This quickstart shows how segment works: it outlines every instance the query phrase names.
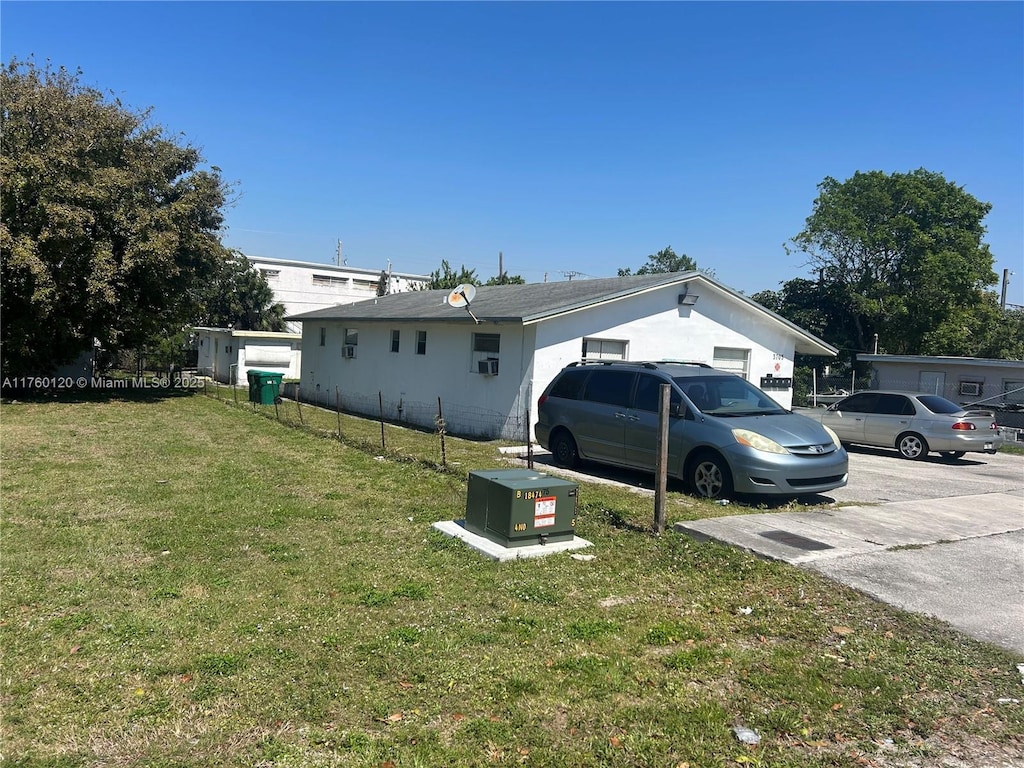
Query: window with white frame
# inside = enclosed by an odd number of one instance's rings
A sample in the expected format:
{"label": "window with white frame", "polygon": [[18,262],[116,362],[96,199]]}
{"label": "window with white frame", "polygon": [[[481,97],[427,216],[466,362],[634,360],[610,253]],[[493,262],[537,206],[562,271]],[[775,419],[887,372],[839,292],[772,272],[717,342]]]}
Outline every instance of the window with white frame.
{"label": "window with white frame", "polygon": [[358,330],[354,328],[344,328],[342,336],[343,342],[341,348],[341,354],[343,359],[355,359],[358,342]]}
{"label": "window with white frame", "polygon": [[349,282],[347,278],[335,276],[314,274],[312,277],[312,284],[316,286],[331,286],[342,285],[347,286]]}
{"label": "window with white frame", "polygon": [[597,338],[583,338],[582,343],[582,351],[581,358],[585,360],[599,360],[603,359],[616,360],[627,360],[628,341]]}
{"label": "window with white frame", "polygon": [[961,396],[976,397],[981,395],[983,383],[981,381],[971,380],[963,380],[959,382],[959,393]]}
{"label": "window with white frame", "polygon": [[427,331],[416,331],[416,348],[415,353],[418,355],[426,355]]}
{"label": "window with white frame", "polygon": [[712,367],[733,373],[747,380],[749,379],[749,364],[750,350],[740,348],[714,347]]}
{"label": "window with white frame", "polygon": [[490,333],[472,333],[472,370],[482,374],[497,375],[500,346],[500,334]]}
{"label": "window with white frame", "polygon": [[400,330],[396,329],[391,330],[391,334],[390,351],[393,353],[398,353],[400,348]]}
{"label": "window with white frame", "polygon": [[319,346],[323,347],[326,346],[326,327],[321,326],[319,329],[320,338],[319,336]]}

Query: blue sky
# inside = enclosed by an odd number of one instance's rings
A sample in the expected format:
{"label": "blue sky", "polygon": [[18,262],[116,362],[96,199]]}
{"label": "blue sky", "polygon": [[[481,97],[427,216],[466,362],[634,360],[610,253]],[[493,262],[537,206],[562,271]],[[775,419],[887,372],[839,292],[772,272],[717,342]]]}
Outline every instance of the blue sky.
{"label": "blue sky", "polygon": [[153,120],[191,143],[236,186],[236,201],[227,213],[226,244],[252,254],[330,263],[339,239],[352,266],[429,274],[444,260],[474,269],[482,280],[496,274],[501,251],[507,271],[533,281],[613,276],[619,267],[639,268],[650,254],[670,245],[736,289],[750,294],[808,274],[800,254],[788,255],[782,244],[801,230],[824,177],[845,180],[858,171],[933,170],[994,207],[985,222],[997,272],[1014,269],[1007,300],[1024,303],[1024,3],[530,3],[5,2],[0,9],[2,55],[82,69],[82,82],[113,93],[131,108],[153,107]]}

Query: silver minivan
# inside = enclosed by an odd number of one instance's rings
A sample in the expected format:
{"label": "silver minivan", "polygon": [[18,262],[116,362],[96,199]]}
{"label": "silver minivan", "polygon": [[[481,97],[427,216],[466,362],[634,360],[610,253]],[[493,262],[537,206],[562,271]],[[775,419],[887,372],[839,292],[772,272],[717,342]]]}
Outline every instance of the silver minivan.
{"label": "silver minivan", "polygon": [[848,455],[835,434],[819,422],[784,409],[761,390],[736,375],[701,364],[670,362],[586,362],[570,364],[555,377],[538,400],[537,442],[552,452],[556,464],[570,468],[583,460],[648,471],[655,470],[661,385],[670,384],[668,474],[683,481],[699,496],[719,499],[736,493],[795,497],[823,492],[847,485]]}

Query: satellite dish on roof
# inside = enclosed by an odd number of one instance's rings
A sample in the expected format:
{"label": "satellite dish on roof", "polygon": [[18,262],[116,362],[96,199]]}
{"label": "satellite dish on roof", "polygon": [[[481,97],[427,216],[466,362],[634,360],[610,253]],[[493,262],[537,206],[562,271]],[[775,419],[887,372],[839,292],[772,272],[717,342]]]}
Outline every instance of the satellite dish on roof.
{"label": "satellite dish on roof", "polygon": [[476,287],[471,284],[460,284],[450,291],[450,292],[444,301],[450,306],[458,308],[461,307],[466,309],[466,310],[476,323],[480,323],[470,309],[471,303],[475,297],[476,293]]}
{"label": "satellite dish on roof", "polygon": [[476,287],[471,284],[460,284],[453,289],[448,295],[445,302],[452,307],[469,307],[476,294]]}

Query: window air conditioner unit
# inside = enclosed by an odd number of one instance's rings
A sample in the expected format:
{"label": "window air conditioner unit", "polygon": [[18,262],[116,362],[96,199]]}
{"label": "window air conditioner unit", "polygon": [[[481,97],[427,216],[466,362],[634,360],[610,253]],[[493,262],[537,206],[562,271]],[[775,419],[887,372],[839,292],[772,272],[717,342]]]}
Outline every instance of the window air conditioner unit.
{"label": "window air conditioner unit", "polygon": [[356,347],[353,345],[344,345],[342,348],[342,357],[345,359],[351,359],[355,358],[356,354]]}
{"label": "window air conditioner unit", "polygon": [[971,382],[965,381],[960,383],[960,394],[966,396],[979,396],[981,393],[981,382]]}
{"label": "window air conditioner unit", "polygon": [[498,374],[498,359],[492,358],[478,361],[478,373],[493,376]]}

